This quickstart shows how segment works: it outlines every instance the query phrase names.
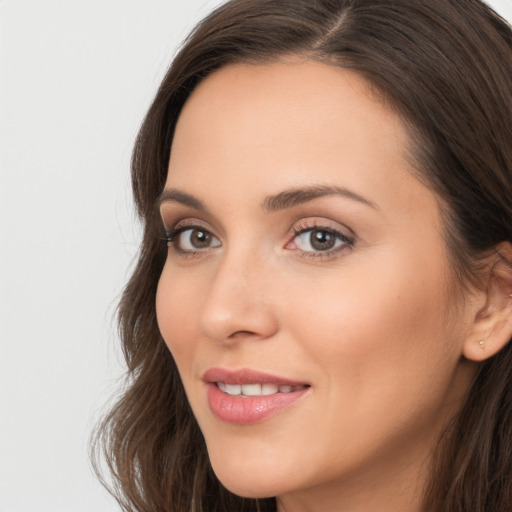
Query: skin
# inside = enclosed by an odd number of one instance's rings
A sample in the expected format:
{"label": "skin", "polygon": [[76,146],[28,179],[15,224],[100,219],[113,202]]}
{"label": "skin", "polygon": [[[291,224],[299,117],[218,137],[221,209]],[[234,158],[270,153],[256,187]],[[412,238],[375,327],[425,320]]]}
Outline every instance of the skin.
{"label": "skin", "polygon": [[[172,198],[162,203],[161,211],[166,230],[195,226],[212,234],[210,246],[193,248],[189,230],[174,238],[160,281],[156,301],[159,328],[177,363],[190,404],[205,438],[214,472],[228,489],[243,496],[256,497],[278,496],[279,512],[390,512],[419,510],[430,454],[443,428],[464,400],[474,374],[474,365],[461,356],[481,301],[469,292],[464,301],[454,299],[455,283],[442,233],[443,228],[436,196],[413,175],[407,155],[407,134],[398,116],[373,96],[367,83],[353,72],[314,62],[297,60],[265,65],[230,65],[209,76],[195,89],[178,120],[165,189],[182,191],[201,201],[206,211]],[[213,366],[234,369],[249,368],[311,384],[310,390],[300,401],[261,423],[235,426],[218,420],[209,409],[202,374]],[[341,187],[365,200],[334,193],[270,212],[265,199],[288,190],[314,186]],[[353,244],[337,238],[335,253],[315,249],[310,243],[310,231],[297,237],[294,232],[315,227],[343,233]]]}

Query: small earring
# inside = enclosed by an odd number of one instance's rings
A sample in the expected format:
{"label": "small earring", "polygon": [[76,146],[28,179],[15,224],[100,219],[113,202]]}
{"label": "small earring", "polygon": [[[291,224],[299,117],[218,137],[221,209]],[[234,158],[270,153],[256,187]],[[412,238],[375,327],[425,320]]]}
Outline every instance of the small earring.
{"label": "small earring", "polygon": [[485,350],[485,340],[481,340],[480,339],[479,344],[482,350]]}

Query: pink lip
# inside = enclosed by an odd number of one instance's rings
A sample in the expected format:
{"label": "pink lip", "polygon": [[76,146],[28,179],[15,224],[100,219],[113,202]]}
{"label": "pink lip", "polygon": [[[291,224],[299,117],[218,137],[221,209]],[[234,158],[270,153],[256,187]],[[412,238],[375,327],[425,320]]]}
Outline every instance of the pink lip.
{"label": "pink lip", "polygon": [[[248,369],[243,369],[234,371],[221,368],[211,368],[202,376],[207,385],[207,395],[209,406],[214,415],[224,422],[243,425],[261,422],[295,403],[309,391],[310,387],[307,383],[276,376]],[[274,384],[278,386],[288,385],[293,387],[306,386],[302,389],[285,393],[279,392],[271,395],[257,396],[232,396],[220,390],[217,386],[216,382],[222,382],[226,384],[254,384],[259,383]]]}
{"label": "pink lip", "polygon": [[274,384],[279,386],[284,385],[296,386],[305,385],[309,383],[296,381],[281,377],[249,369],[231,370],[220,368],[210,368],[203,374],[203,380],[208,383],[223,382],[227,384],[248,384],[267,383]]}

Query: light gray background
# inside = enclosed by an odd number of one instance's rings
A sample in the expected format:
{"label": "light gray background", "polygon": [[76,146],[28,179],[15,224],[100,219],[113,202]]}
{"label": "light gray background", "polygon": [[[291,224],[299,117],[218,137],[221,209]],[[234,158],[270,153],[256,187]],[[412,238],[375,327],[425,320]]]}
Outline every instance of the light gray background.
{"label": "light gray background", "polygon": [[[122,373],[113,318],[116,303],[137,249],[139,230],[132,211],[129,183],[129,159],[134,136],[159,82],[178,45],[195,23],[221,0],[46,0],[0,0],[0,512],[106,512],[119,510],[116,504],[94,479],[87,457],[87,439],[92,427]],[[489,3],[508,19],[512,19],[512,0],[494,0]]]}

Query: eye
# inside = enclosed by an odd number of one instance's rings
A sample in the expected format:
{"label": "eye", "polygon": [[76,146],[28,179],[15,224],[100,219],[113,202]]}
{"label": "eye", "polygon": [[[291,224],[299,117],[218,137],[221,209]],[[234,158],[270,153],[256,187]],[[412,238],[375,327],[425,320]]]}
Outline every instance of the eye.
{"label": "eye", "polygon": [[341,232],[331,228],[315,226],[308,228],[298,228],[294,237],[290,244],[285,247],[289,249],[297,249],[305,253],[310,253],[314,255],[316,253],[330,254],[349,246],[353,246],[353,241]]}
{"label": "eye", "polygon": [[213,247],[218,247],[222,244],[219,239],[215,237],[212,233],[204,228],[196,226],[197,227],[189,227],[177,228],[168,236],[167,245],[169,246],[173,245],[178,251],[190,253],[201,252]]}

